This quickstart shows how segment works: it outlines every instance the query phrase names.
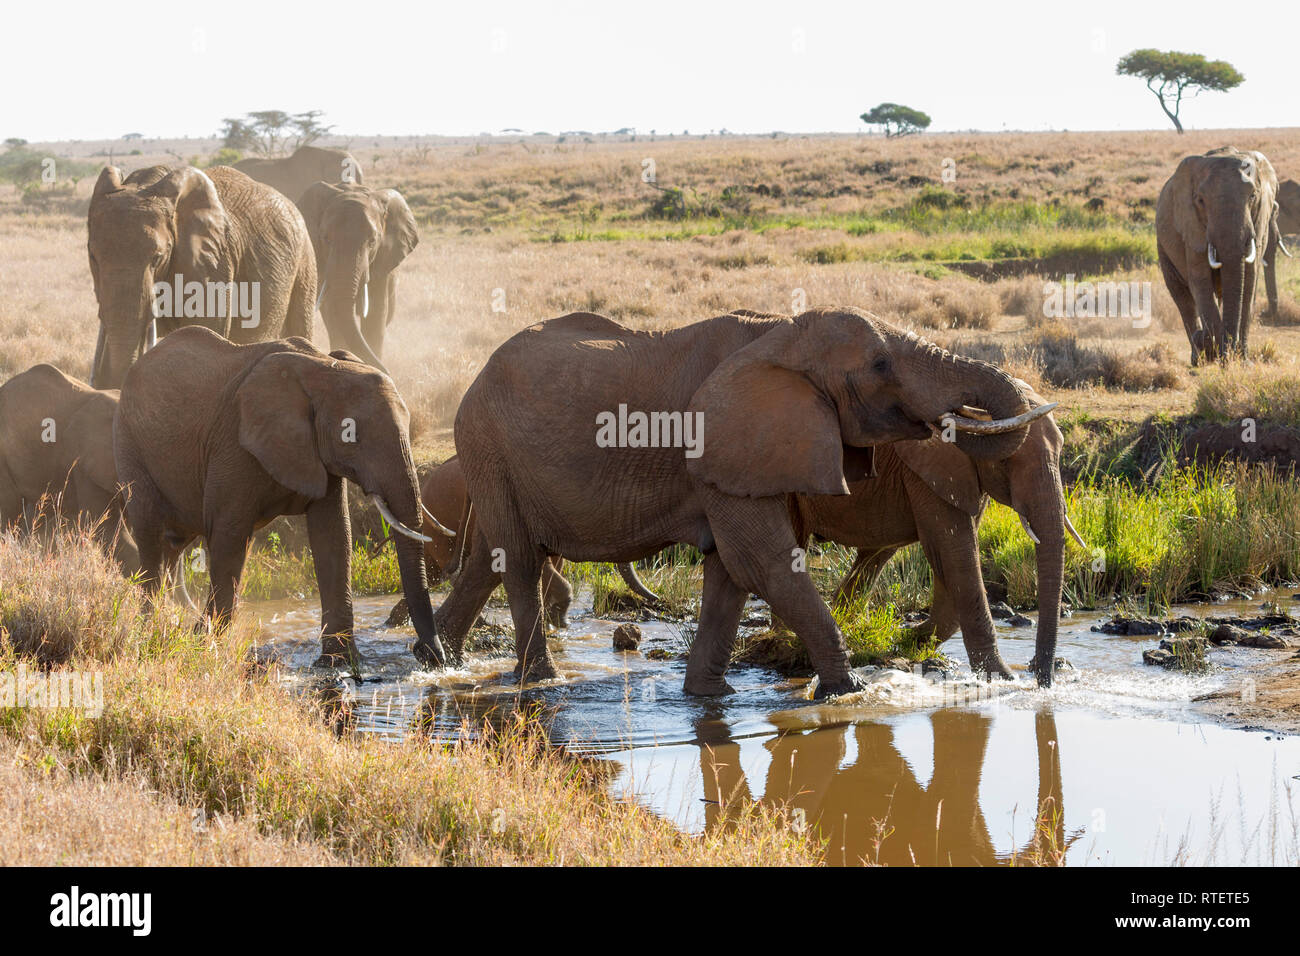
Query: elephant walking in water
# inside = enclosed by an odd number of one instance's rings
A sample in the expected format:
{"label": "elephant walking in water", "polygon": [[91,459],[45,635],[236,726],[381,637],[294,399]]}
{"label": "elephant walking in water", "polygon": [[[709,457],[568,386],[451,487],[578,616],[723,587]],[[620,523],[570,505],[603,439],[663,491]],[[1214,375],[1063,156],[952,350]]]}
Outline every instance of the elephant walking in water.
{"label": "elephant walking in water", "polygon": [[[705,554],[703,606],[686,673],[686,692],[707,695],[730,693],[725,677],[745,599],[757,592],[804,642],[820,677],[819,694],[845,693],[859,686],[841,633],[801,561],[787,506],[788,494],[846,494],[845,449],[930,436],[932,426],[951,429],[958,446],[975,458],[1002,459],[1017,451],[1031,421],[1051,408],[1031,411],[1018,385],[998,368],[951,354],[859,310],[816,309],[791,318],[731,314],[662,332],[639,332],[592,313],[576,313],[529,327],[494,351],[460,404],[454,436],[477,520],[470,558],[434,622],[455,654],[499,579],[504,581],[514,619],[520,680],[546,678],[556,674],[544,637],[539,578],[549,554],[584,561],[633,561],[676,543],[692,544]],[[433,647],[418,639],[413,650],[426,663],[437,658]],[[991,421],[969,417],[975,408],[987,410]]]}
{"label": "elephant walking in water", "polygon": [[120,388],[131,363],[158,338],[184,325],[203,325],[239,344],[293,336],[311,338],[316,290],[316,265],[306,228],[298,209],[273,190],[228,167],[172,169],[158,165],[135,171],[124,179],[117,167],[104,168],[95,186],[88,213],[88,257],[98,305],[100,328],[90,381],[97,388]]}
{"label": "elephant walking in water", "polygon": [[358,184],[319,182],[308,188],[298,201],[316,256],[319,306],[333,348],[346,348],[382,371],[387,371],[381,360],[386,329],[394,317],[396,305],[396,269],[419,243],[415,219],[401,194],[391,189],[372,189]]}
{"label": "elephant walking in water", "polygon": [[1269,313],[1277,312],[1276,256],[1281,246],[1276,203],[1278,180],[1271,164],[1261,152],[1224,147],[1202,155],[1185,157],[1162,189],[1157,202],[1156,225],[1158,259],[1168,289],[1180,313],[1191,347],[1191,363],[1196,366],[1202,357],[1212,360],[1226,356],[1231,351],[1247,355],[1258,267],[1263,266]]}
{"label": "elephant walking in water", "polygon": [[[933,597],[929,620],[918,628],[916,636],[945,641],[960,628],[973,670],[1011,676],[999,653],[981,573],[977,523],[989,497],[1016,510],[1037,551],[1039,617],[1033,670],[1041,687],[1052,683],[1062,588],[1065,539],[1067,531],[1083,544],[1067,516],[1060,472],[1061,433],[1050,414],[1031,423],[1026,441],[1010,457],[997,461],[976,461],[937,437],[921,442],[899,442],[875,449],[876,476],[849,482],[850,496],[797,496],[794,507],[796,533],[804,541],[810,535],[858,548],[856,560],[840,586],[835,600],[843,600],[870,586],[887,561],[901,547],[919,540],[933,571]],[[1046,403],[1025,385],[1025,394],[1035,408]]]}
{"label": "elephant walking in water", "polygon": [[439,662],[445,657],[434,629],[423,555],[421,525],[451,536],[454,532],[423,520],[409,441],[409,413],[389,378],[345,352],[322,353],[301,338],[239,346],[198,327],[177,330],[129,370],[114,423],[114,447],[120,480],[128,489],[127,517],[140,551],[144,585],[152,592],[158,585],[163,547],[181,548],[200,535],[208,547],[211,588],[205,614],[216,625],[224,624],[232,614],[250,540],[255,530],[281,514],[304,514],[322,602],[322,665],[360,664],[354,646],[351,588],[352,542],[344,480],[354,482],[371,498],[399,537],[396,544],[402,586],[416,631],[428,655]]}

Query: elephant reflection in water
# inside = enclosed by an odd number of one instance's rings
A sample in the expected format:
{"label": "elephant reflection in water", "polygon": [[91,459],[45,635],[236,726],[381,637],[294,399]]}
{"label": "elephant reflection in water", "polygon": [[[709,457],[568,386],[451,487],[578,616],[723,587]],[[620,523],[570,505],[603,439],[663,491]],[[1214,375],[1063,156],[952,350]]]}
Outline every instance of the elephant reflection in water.
{"label": "elephant reflection in water", "polygon": [[[940,710],[932,714],[934,770],[929,785],[922,788],[909,764],[896,747],[892,725],[868,722],[843,728],[781,734],[764,745],[772,757],[761,802],[797,813],[827,841],[827,862],[839,864],[994,866],[1063,854],[1078,836],[1066,838],[1057,735],[1053,714],[1045,712],[1035,715],[1038,769],[1037,816],[1025,814],[1023,826],[1032,830],[1024,846],[1010,855],[998,854],[979,804],[979,786],[992,723],[990,716],[958,710]],[[732,741],[700,747],[708,828],[728,825],[752,795],[740,763],[740,746]],[[849,735],[856,744],[856,758],[844,767]]]}

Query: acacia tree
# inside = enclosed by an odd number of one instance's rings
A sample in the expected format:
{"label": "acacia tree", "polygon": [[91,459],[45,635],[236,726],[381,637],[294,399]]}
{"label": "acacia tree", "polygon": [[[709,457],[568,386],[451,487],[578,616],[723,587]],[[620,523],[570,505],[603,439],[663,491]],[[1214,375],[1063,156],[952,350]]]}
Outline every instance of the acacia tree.
{"label": "acacia tree", "polygon": [[274,156],[284,153],[290,153],[317,140],[334,127],[321,125],[318,119],[324,114],[318,110],[295,114],[272,110],[253,112],[242,118],[227,118],[220,133],[225,148],[249,151],[262,156]]}
{"label": "acacia tree", "polygon": [[1244,82],[1244,76],[1228,63],[1222,60],[1208,61],[1203,55],[1151,49],[1139,49],[1120,59],[1117,65],[1117,74],[1142,78],[1157,98],[1163,111],[1173,123],[1178,133],[1184,132],[1178,115],[1184,94],[1189,89],[1194,97],[1204,90],[1226,92]]}
{"label": "acacia tree", "polygon": [[908,135],[927,128],[931,122],[930,116],[923,112],[903,105],[892,103],[881,103],[869,111],[860,115],[860,120],[869,125],[878,125],[883,127],[887,137]]}

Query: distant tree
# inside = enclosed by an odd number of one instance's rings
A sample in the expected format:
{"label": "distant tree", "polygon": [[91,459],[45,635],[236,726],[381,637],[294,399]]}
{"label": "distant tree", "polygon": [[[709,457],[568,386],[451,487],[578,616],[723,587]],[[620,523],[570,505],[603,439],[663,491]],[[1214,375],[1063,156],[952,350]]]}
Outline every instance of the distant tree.
{"label": "distant tree", "polygon": [[143,138],[143,134],[138,132],[132,132],[123,135],[121,138],[125,141],[141,140]]}
{"label": "distant tree", "polygon": [[28,141],[22,138],[16,137],[11,137],[4,140],[4,144],[7,149],[12,150],[20,149],[28,144]]}
{"label": "distant tree", "polygon": [[923,112],[903,105],[892,103],[882,103],[865,113],[861,114],[860,118],[865,124],[883,126],[887,137],[908,135],[928,128],[931,122],[930,116]]}
{"label": "distant tree", "polygon": [[1151,49],[1139,49],[1120,59],[1117,65],[1117,74],[1142,78],[1158,100],[1162,109],[1180,134],[1184,131],[1179,114],[1184,93],[1190,90],[1194,97],[1202,90],[1229,91],[1244,82],[1244,76],[1228,63],[1222,60],[1208,61],[1203,55]]}
{"label": "distant tree", "polygon": [[323,113],[318,110],[292,114],[277,110],[251,112],[240,118],[226,118],[219,134],[223,141],[223,147],[264,156],[274,156],[292,152],[301,147],[309,145],[331,130],[333,126],[325,126],[318,122]]}

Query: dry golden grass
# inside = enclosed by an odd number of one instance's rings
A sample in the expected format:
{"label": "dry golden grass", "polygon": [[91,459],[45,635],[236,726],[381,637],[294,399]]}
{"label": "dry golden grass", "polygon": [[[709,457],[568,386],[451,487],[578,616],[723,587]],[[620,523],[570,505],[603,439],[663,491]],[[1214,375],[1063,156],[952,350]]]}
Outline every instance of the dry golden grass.
{"label": "dry golden grass", "polygon": [[[336,734],[331,706],[290,696],[274,674],[248,664],[254,634],[241,627],[219,638],[195,633],[167,612],[150,609],[137,586],[121,578],[88,539],[65,536],[54,549],[0,537],[0,571],[8,614],[25,607],[29,629],[59,631],[76,618],[79,638],[66,666],[103,673],[104,713],[96,717],[74,708],[0,708],[0,759],[17,768],[15,803],[30,800],[35,787],[63,802],[65,823],[48,814],[7,828],[41,836],[40,846],[22,852],[25,862],[54,863],[80,851],[89,859],[163,862],[216,860],[395,864],[808,864],[819,856],[780,814],[753,808],[735,830],[692,839],[640,807],[608,796],[605,765],[574,761],[554,751],[524,718],[506,732],[444,748],[416,733],[399,745],[367,740],[371,735]],[[197,812],[234,827],[228,837],[199,842],[174,827]],[[0,634],[0,672],[15,671],[19,660],[9,639]],[[45,600],[49,580],[61,582],[70,613]],[[97,816],[111,824],[81,850],[76,848]],[[146,841],[129,823],[133,818],[153,828],[154,842]],[[109,642],[86,639],[102,629],[119,636]]]}

